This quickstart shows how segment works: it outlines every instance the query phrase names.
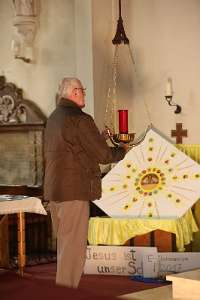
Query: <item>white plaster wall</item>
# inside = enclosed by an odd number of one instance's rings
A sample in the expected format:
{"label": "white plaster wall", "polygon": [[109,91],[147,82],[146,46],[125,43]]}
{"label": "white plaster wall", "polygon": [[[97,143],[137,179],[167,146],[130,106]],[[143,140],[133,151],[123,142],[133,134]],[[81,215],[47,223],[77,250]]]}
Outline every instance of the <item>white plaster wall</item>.
{"label": "white plaster wall", "polygon": [[[136,132],[140,132],[148,121],[145,114],[144,101],[147,103],[153,124],[170,137],[171,129],[174,129],[177,122],[182,122],[184,127],[188,129],[189,138],[182,140],[186,143],[200,143],[199,128],[199,124],[200,106],[199,102],[200,96],[199,84],[200,62],[199,56],[200,50],[200,0],[194,0],[125,0],[122,1],[125,8],[125,12],[127,25],[127,33],[130,39],[135,58],[137,73],[137,78],[134,78],[135,89],[133,91],[133,95],[129,103],[129,107],[133,112],[131,116],[134,120],[135,128]],[[166,82],[168,77],[172,77],[174,92],[174,101],[182,106],[182,113],[176,115],[170,107],[166,103],[164,99]]]}
{"label": "white plaster wall", "polygon": [[[118,84],[119,88],[118,93],[118,108],[127,108],[129,111],[129,130],[141,134],[150,121],[148,118],[144,103],[145,101],[150,112],[150,118],[154,126],[158,128],[165,134],[170,137],[171,129],[175,128],[176,123],[182,122],[184,127],[188,129],[188,138],[183,140],[184,143],[200,143],[199,126],[200,104],[199,105],[200,93],[199,85],[200,63],[199,55],[200,51],[200,0],[122,0],[122,14],[125,30],[130,40],[130,45],[133,51],[135,62],[135,66],[132,65],[128,51],[126,46],[120,46],[120,76]],[[103,109],[100,108],[100,101],[105,107],[105,99],[101,96],[105,88],[104,79],[109,80],[106,69],[103,65],[107,62],[105,57],[113,47],[111,43],[112,36],[108,38],[113,26],[112,17],[116,15],[115,26],[118,18],[118,0],[114,0],[114,9],[111,14],[110,9],[111,1],[100,1],[97,6],[98,1],[94,1],[97,7],[104,6],[104,10],[98,9],[95,13],[93,28],[96,42],[94,46],[95,76],[97,82],[95,84],[95,113],[100,127],[103,127]],[[168,106],[164,99],[166,82],[168,77],[172,77],[174,92],[174,101],[182,106],[182,114],[174,114],[173,109]]]}
{"label": "white plaster wall", "polygon": [[11,81],[23,89],[25,97],[35,102],[43,111],[48,116],[55,107],[55,96],[60,79],[65,76],[72,76],[79,77],[87,88],[87,101],[85,111],[94,116],[93,78],[92,23],[91,4],[91,0],[38,0],[40,4],[39,27],[35,43],[36,52],[34,64],[27,64],[22,61],[14,59],[11,50],[11,43],[13,30],[12,27],[12,21],[13,11],[12,0],[0,0],[0,16],[2,24],[0,28],[1,41],[0,58],[0,73],[6,75],[7,81]]}
{"label": "white plaster wall", "polygon": [[104,118],[106,106],[107,97],[107,93],[111,76],[111,68],[112,54],[113,46],[112,48],[113,26],[113,15],[112,17],[113,7],[114,3],[113,0],[108,1],[106,0],[92,0],[92,24],[93,58],[94,82],[94,110],[95,120],[100,129],[104,129]]}
{"label": "white plaster wall", "polygon": [[[199,101],[200,97],[199,82],[200,62],[199,58],[200,48],[200,0],[122,0],[122,14],[124,21],[124,25],[135,59],[136,66],[133,67],[126,47],[120,45],[120,71],[118,97],[118,108],[129,108],[129,129],[139,134],[144,130],[150,121],[148,120],[144,103],[145,100],[149,110],[152,123],[170,137],[170,131],[175,128],[176,122],[181,122],[188,131],[189,137],[184,139],[184,143],[199,143],[199,116],[200,108]],[[0,17],[1,21],[0,32],[1,39],[0,58],[0,72],[4,72],[8,81],[13,81],[24,90],[25,97],[36,102],[47,116],[55,106],[55,95],[59,79],[66,75],[80,77],[87,88],[87,102],[86,111],[95,115],[95,119],[99,127],[103,128],[107,90],[110,74],[113,48],[112,41],[115,32],[118,15],[118,0],[41,0],[40,26],[36,40],[36,64],[26,64],[13,58],[10,48],[12,37],[12,18],[13,12],[11,0],[0,0]],[[173,113],[173,109],[168,106],[164,99],[165,87],[168,76],[173,78],[174,101],[182,106],[182,112],[179,116]],[[137,76],[134,72],[137,68]]]}
{"label": "white plaster wall", "polygon": [[12,24],[13,8],[11,0],[0,0],[0,18],[1,22],[0,31],[1,40],[0,59],[0,72],[6,76],[7,81],[11,81],[23,89],[25,97],[35,102],[47,116],[55,107],[55,96],[59,80],[65,75],[72,76],[76,76],[75,53],[75,24],[74,20],[75,12],[74,1],[68,0],[41,0],[40,3],[41,9],[39,19],[39,28],[35,42],[36,50],[36,61],[32,64],[27,64],[22,61],[14,59],[11,51],[12,29]]}
{"label": "white plaster wall", "polygon": [[93,75],[94,77],[93,70],[93,58],[92,35],[92,0],[75,0],[75,52],[76,60],[75,58],[76,70],[76,76],[81,79],[82,82],[86,89],[86,105],[84,109],[86,112],[94,116],[94,86]]}

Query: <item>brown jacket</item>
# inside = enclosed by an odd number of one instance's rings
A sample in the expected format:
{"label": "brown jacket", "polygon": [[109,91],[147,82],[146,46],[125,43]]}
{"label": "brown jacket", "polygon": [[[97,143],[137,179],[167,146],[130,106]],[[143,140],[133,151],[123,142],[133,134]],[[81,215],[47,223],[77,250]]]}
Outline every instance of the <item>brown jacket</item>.
{"label": "brown jacket", "polygon": [[104,164],[115,162],[123,158],[125,154],[124,149],[118,148],[108,147],[104,137],[99,132],[92,117],[84,112],[73,102],[63,98],[57,107],[48,119],[45,131],[45,166],[44,197],[46,201],[56,201],[60,202],[70,200],[84,200],[89,201],[101,198],[101,176],[99,163]]}

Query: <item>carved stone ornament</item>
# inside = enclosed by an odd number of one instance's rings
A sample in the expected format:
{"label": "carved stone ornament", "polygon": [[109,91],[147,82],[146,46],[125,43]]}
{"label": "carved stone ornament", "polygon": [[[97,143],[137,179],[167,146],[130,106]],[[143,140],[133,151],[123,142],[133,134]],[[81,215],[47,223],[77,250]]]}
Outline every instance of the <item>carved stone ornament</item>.
{"label": "carved stone ornament", "polygon": [[35,124],[33,123],[41,124],[45,122],[45,117],[36,105],[32,102],[26,99],[23,99],[22,90],[18,88],[12,83],[6,83],[5,76],[0,76],[0,125],[3,124]]}
{"label": "carved stone ornament", "polygon": [[38,0],[13,0],[14,10],[14,15],[13,22],[14,30],[12,44],[12,50],[16,59],[20,59],[28,63],[34,60],[34,42],[37,30],[38,24],[37,12],[38,10]]}

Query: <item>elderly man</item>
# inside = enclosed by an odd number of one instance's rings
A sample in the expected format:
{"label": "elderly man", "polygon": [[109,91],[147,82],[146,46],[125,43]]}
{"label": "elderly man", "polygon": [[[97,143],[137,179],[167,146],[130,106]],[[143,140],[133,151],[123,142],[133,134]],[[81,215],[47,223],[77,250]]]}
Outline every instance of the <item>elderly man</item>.
{"label": "elderly man", "polygon": [[119,148],[108,147],[104,136],[100,134],[96,126],[92,117],[81,110],[85,105],[85,91],[79,79],[73,78],[64,78],[61,82],[58,93],[59,97],[57,107],[50,116],[47,122],[45,133],[45,170],[44,193],[45,200],[50,201],[50,207],[53,225],[57,238],[57,268],[56,283],[62,285],[75,288],[78,286],[84,266],[86,253],[87,237],[89,213],[89,201],[101,198],[101,176],[99,163],[104,164],[116,162],[124,157],[125,153],[125,149]]}

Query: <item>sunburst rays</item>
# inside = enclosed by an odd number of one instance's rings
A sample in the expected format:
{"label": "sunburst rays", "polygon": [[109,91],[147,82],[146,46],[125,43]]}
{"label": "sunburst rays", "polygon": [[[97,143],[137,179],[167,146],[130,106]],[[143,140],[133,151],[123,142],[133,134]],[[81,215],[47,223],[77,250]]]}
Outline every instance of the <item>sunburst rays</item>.
{"label": "sunburst rays", "polygon": [[181,216],[200,196],[200,166],[195,162],[151,129],[145,139],[140,145],[133,148],[129,151],[123,161],[116,165],[115,168],[108,173],[103,180],[103,194],[101,199],[95,202],[99,206],[111,216],[121,216],[144,217],[151,218],[172,217]]}

